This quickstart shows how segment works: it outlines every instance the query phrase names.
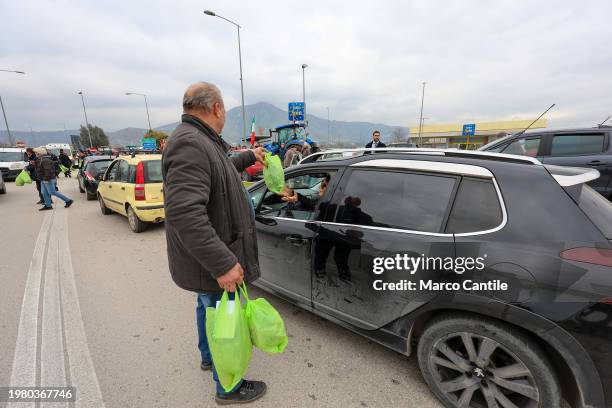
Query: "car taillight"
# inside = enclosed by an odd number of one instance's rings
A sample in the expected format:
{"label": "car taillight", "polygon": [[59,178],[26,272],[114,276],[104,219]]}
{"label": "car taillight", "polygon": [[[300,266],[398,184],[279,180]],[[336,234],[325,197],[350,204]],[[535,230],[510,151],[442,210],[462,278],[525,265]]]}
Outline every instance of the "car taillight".
{"label": "car taillight", "polygon": [[145,193],[144,167],[143,162],[139,162],[136,167],[135,188],[135,201],[142,201],[146,200]]}
{"label": "car taillight", "polygon": [[560,256],[562,259],[593,264],[612,267],[612,249],[605,249],[585,247],[579,247],[566,250],[561,252]]}
{"label": "car taillight", "polygon": [[89,181],[94,181],[95,179],[88,171],[84,171],[86,172],[84,173],[86,177]]}

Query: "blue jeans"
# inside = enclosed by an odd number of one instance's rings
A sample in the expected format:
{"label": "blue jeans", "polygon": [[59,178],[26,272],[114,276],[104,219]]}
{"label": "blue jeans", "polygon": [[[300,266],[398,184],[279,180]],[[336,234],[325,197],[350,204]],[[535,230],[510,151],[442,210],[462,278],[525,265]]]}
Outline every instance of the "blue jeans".
{"label": "blue jeans", "polygon": [[[219,394],[226,394],[226,393],[220,383],[214,365],[210,351],[206,334],[206,307],[215,307],[217,301],[221,300],[222,293],[204,292],[197,295],[197,303],[196,314],[198,334],[199,340],[198,345],[201,355],[201,361],[208,364],[213,363],[212,372],[213,370],[213,378],[216,383],[216,392]],[[231,392],[237,390],[242,385],[242,380],[230,391]],[[234,293],[229,294],[230,299],[234,299]]]}
{"label": "blue jeans", "polygon": [[71,201],[71,199],[59,192],[56,188],[56,179],[52,179],[48,181],[41,181],[41,189],[43,196],[45,206],[52,206],[51,196],[55,196],[59,198],[65,202]]}

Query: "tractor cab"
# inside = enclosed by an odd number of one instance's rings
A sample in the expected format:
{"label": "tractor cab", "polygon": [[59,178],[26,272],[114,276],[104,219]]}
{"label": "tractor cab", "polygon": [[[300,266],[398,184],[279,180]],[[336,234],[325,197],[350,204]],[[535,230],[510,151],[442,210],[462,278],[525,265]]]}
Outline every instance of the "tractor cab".
{"label": "tractor cab", "polygon": [[280,125],[274,129],[270,129],[270,138],[263,145],[265,149],[274,154],[278,155],[283,160],[288,149],[295,145],[302,147],[306,141],[311,147],[311,153],[318,151],[317,144],[308,137],[305,127],[303,123],[292,123],[285,125]]}

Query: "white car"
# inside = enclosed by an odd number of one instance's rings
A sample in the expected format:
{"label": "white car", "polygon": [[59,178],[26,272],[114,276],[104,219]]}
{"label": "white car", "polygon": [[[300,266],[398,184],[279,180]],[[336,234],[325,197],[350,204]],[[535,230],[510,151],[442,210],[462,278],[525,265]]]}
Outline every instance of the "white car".
{"label": "white car", "polygon": [[0,172],[2,173],[3,179],[7,181],[14,180],[20,172],[24,169],[27,164],[25,160],[25,149],[23,148],[7,147],[9,148],[0,148]]}

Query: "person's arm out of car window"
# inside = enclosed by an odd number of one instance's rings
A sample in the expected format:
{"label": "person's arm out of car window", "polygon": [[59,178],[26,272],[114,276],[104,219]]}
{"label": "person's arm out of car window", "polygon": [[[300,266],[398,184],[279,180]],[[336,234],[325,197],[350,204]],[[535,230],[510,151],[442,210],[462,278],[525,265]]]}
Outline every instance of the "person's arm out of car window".
{"label": "person's arm out of car window", "polygon": [[164,182],[165,200],[165,218],[174,225],[174,229],[185,247],[201,266],[215,278],[222,276],[237,264],[238,260],[217,234],[211,223],[207,212],[207,208],[211,187],[211,169],[209,160],[184,160],[188,157],[199,157],[208,155],[196,143],[192,138],[188,138],[179,148],[169,149],[165,152],[164,159],[166,171]]}

